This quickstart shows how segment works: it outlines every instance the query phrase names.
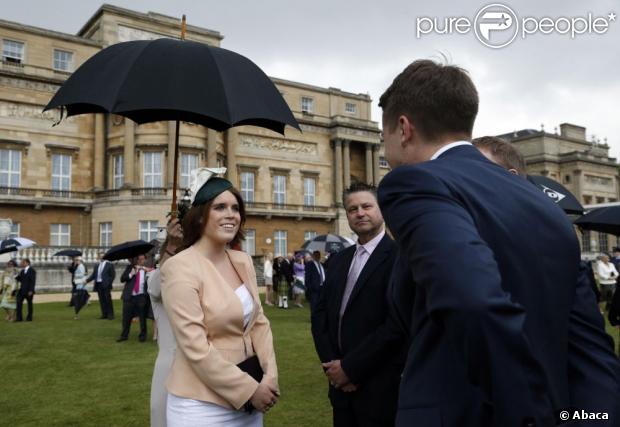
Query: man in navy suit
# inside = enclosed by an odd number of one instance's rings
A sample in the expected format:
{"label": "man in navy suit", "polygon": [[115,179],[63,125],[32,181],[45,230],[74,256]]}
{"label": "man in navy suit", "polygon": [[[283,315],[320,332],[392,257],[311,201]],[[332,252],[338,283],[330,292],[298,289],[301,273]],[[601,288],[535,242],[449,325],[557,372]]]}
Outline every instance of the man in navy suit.
{"label": "man in navy suit", "polygon": [[311,312],[314,311],[320,295],[320,292],[325,280],[325,270],[320,260],[321,256],[320,251],[314,251],[312,255],[312,260],[305,263],[305,275],[306,297],[310,304]]}
{"label": "man in navy suit", "polygon": [[22,269],[17,276],[16,279],[21,284],[16,296],[16,321],[23,321],[22,307],[24,299],[27,301],[28,312],[27,313],[26,321],[33,321],[33,297],[35,293],[36,279],[36,270],[30,265],[30,261],[27,257],[21,260],[21,265]]}
{"label": "man in navy suit", "polygon": [[457,67],[440,65],[430,61],[415,61],[404,70],[381,97],[386,157],[393,169],[380,183],[379,200],[386,222],[398,243],[400,255],[394,270],[392,293],[410,295],[393,301],[395,316],[410,332],[410,345],[400,389],[396,426],[520,427],[556,425],[555,411],[573,407],[595,413],[608,413],[608,421],[597,421],[597,425],[616,425],[619,416],[620,368],[602,328],[592,294],[578,272],[580,256],[576,234],[561,209],[527,181],[490,162],[469,142],[478,108],[478,92],[466,72]]}
{"label": "man in navy suit", "polygon": [[375,188],[364,184],[353,184],[344,194],[343,201],[349,225],[358,236],[357,244],[331,256],[324,286],[320,293],[318,302],[312,314],[312,331],[316,349],[329,381],[329,396],[333,409],[333,427],[390,426],[394,424],[399,383],[404,363],[405,346],[403,337],[391,332],[386,291],[395,257],[396,245],[385,232],[383,219],[377,203]]}

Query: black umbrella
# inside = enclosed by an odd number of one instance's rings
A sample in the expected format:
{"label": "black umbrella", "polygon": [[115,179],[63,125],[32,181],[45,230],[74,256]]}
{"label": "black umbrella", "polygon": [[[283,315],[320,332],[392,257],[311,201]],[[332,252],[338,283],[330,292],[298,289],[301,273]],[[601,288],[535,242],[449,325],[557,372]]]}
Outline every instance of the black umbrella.
{"label": "black umbrella", "polygon": [[311,252],[316,251],[320,251],[324,253],[335,253],[340,251],[350,246],[351,246],[351,242],[343,237],[337,235],[331,234],[324,235],[319,235],[312,239],[307,241],[302,245],[302,249]]}
{"label": "black umbrella", "polygon": [[547,177],[539,175],[528,175],[527,178],[530,182],[534,184],[558,205],[568,214],[574,214],[579,215],[583,214],[584,209],[575,196],[563,186],[557,182]]}
{"label": "black umbrella", "polygon": [[154,245],[143,240],[136,240],[134,241],[124,242],[124,243],[111,247],[105,254],[103,258],[109,261],[112,261],[136,257],[136,256],[145,254],[151,250],[154,246]]}
{"label": "black umbrella", "polygon": [[604,233],[620,236],[620,206],[610,206],[606,207],[595,208],[576,220],[574,223],[583,229],[597,231]]}
{"label": "black umbrella", "polygon": [[[197,42],[163,38],[149,41],[133,41],[115,44],[101,51],[89,59],[72,74],[54,96],[44,110],[60,107],[70,116],[87,113],[112,113],[124,116],[140,124],[150,122],[168,120],[176,120],[173,197],[172,211],[176,211],[177,164],[178,158],[179,121],[197,123],[218,131],[223,131],[237,125],[251,125],[263,127],[284,134],[285,124],[301,129],[288,106],[271,80],[260,68],[247,58],[231,51]],[[185,17],[183,17],[182,40],[185,32]]]}
{"label": "black umbrella", "polygon": [[82,252],[78,250],[74,249],[66,249],[57,252],[52,256],[62,256],[73,257],[82,256]]}

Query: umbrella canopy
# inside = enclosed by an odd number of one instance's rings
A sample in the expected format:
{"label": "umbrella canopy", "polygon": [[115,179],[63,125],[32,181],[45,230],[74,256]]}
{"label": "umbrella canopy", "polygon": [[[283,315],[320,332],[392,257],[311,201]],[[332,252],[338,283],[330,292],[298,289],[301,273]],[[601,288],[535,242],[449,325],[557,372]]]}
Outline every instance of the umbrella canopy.
{"label": "umbrella canopy", "polygon": [[606,207],[596,208],[590,211],[576,220],[574,224],[584,229],[589,230],[598,231],[604,233],[620,236],[620,206],[610,206]]}
{"label": "umbrella canopy", "polygon": [[154,245],[143,240],[136,240],[134,241],[130,241],[119,244],[112,247],[107,251],[103,258],[109,261],[114,261],[118,260],[131,258],[135,257],[139,255],[143,255],[150,251],[154,246]]}
{"label": "umbrella canopy", "polygon": [[89,59],[72,74],[53,97],[44,110],[63,106],[69,116],[88,113],[113,113],[127,117],[139,124],[156,121],[177,120],[200,124],[220,132],[237,125],[253,125],[263,127],[284,134],[285,124],[301,129],[284,99],[269,77],[249,59],[232,51],[197,42],[163,38],[149,41],[132,41],[115,44],[104,49]]}
{"label": "umbrella canopy", "polygon": [[320,251],[324,253],[335,253],[340,251],[352,245],[348,240],[343,237],[337,235],[331,234],[317,236],[311,240],[307,241],[302,245],[302,249],[311,252],[316,251]]}
{"label": "umbrella canopy", "polygon": [[574,195],[563,186],[557,182],[547,177],[539,175],[528,175],[527,180],[534,184],[565,211],[568,214],[574,214],[579,215],[583,214],[584,210],[583,206],[579,202]]}
{"label": "umbrella canopy", "polygon": [[52,256],[62,256],[73,257],[82,256],[82,252],[76,249],[66,249],[57,252]]}
{"label": "umbrella canopy", "polygon": [[6,239],[0,242],[0,254],[16,251],[28,248],[36,245],[36,242],[26,238],[17,237],[13,238]]}

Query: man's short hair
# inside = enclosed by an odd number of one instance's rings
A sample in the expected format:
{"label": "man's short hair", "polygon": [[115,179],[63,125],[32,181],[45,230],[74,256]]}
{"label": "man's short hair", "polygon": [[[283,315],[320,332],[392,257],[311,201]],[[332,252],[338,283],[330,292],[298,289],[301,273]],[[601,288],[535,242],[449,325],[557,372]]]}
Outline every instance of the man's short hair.
{"label": "man's short hair", "polygon": [[25,262],[29,265],[31,265],[31,260],[30,262],[29,258],[23,258],[22,261]]}
{"label": "man's short hair", "polygon": [[491,136],[483,136],[472,140],[473,145],[479,149],[488,151],[490,153],[497,163],[507,169],[515,169],[519,175],[525,177],[526,175],[526,163],[523,157],[511,143],[497,137]]}
{"label": "man's short hair", "polygon": [[377,188],[373,185],[368,184],[361,182],[353,183],[347,188],[343,191],[342,200],[343,205],[345,205],[346,198],[350,195],[354,193],[361,192],[369,192],[373,195],[376,200],[377,198]]}
{"label": "man's short hair", "polygon": [[445,135],[454,134],[463,134],[470,138],[478,110],[479,97],[475,86],[466,71],[456,66],[440,64],[430,60],[417,60],[409,65],[397,76],[389,87],[380,98],[379,105],[383,110],[383,117],[386,126],[393,130],[397,124],[399,116],[404,115],[414,123],[419,133],[427,140],[434,141]]}

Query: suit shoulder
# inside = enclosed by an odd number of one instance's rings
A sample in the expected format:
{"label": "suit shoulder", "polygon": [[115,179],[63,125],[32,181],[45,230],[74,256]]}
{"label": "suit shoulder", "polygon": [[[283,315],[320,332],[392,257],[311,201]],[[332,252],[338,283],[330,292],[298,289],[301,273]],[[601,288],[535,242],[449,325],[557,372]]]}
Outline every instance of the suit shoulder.
{"label": "suit shoulder", "polygon": [[232,261],[244,263],[249,265],[253,265],[253,261],[251,255],[245,252],[236,250],[226,250],[229,255]]}
{"label": "suit shoulder", "polygon": [[406,190],[407,193],[424,192],[428,191],[435,192],[443,192],[448,190],[442,177],[446,173],[444,168],[431,168],[430,162],[426,162],[421,164],[413,165],[400,166],[389,172],[382,180],[379,186],[378,191],[379,199],[385,198],[395,194],[399,194]]}
{"label": "suit shoulder", "polygon": [[172,257],[168,259],[161,269],[163,274],[170,270],[177,270],[181,268],[185,268],[195,266],[198,259],[198,254],[190,247],[178,253]]}

